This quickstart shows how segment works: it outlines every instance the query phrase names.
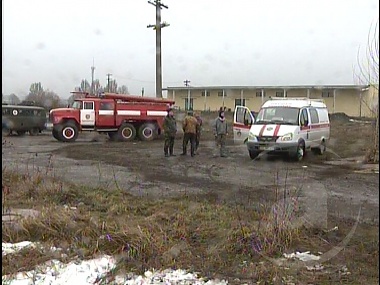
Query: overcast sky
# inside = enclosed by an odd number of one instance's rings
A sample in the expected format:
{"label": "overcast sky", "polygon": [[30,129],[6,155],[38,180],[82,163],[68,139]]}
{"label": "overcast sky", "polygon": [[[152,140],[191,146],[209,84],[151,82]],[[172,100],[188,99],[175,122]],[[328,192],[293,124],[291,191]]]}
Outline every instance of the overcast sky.
{"label": "overcast sky", "polygon": [[[350,84],[354,84],[353,67],[356,62],[359,47],[365,48],[369,28],[378,20],[379,0],[191,0],[162,0],[170,9],[162,9],[162,19],[171,25],[162,30],[162,53],[163,87],[184,85],[183,81],[189,79],[191,86],[250,85]],[[127,85],[131,94],[141,94],[141,88],[145,88],[145,94],[155,96],[155,31],[147,28],[147,24],[155,24],[155,8],[145,0],[2,0],[3,40],[3,94],[15,93],[20,96],[27,95],[31,82],[41,82],[44,88],[54,91],[63,98],[67,98],[75,86],[79,86],[81,79],[91,80],[91,66],[94,57],[96,67],[95,76],[105,86],[107,79],[106,74],[110,72],[119,85]]]}

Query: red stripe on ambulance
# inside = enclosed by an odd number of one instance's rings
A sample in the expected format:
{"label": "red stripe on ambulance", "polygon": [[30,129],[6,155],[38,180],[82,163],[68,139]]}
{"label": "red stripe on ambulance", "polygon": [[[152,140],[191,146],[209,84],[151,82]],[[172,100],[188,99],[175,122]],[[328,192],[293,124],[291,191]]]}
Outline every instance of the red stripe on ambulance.
{"label": "red stripe on ambulance", "polygon": [[260,138],[262,136],[264,131],[266,127],[266,125],[263,125],[260,131],[259,136]]}

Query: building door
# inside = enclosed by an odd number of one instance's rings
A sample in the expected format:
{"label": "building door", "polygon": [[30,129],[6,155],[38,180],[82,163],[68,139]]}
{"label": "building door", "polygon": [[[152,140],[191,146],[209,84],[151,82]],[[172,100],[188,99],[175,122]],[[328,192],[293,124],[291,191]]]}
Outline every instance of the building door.
{"label": "building door", "polygon": [[237,106],[246,106],[245,101],[245,99],[235,99],[235,109],[236,107]]}
{"label": "building door", "polygon": [[185,100],[185,110],[188,111],[193,110],[193,98],[190,98],[190,101],[187,97]]}

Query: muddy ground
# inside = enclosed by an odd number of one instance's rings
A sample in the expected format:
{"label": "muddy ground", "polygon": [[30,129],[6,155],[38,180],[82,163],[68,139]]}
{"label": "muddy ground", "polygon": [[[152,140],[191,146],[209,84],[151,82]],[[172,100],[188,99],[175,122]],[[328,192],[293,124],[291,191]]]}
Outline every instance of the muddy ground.
{"label": "muddy ground", "polygon": [[[143,195],[151,198],[184,195],[196,195],[234,204],[238,203],[253,207],[265,202],[274,203],[275,189],[294,191],[298,191],[306,211],[306,222],[312,227],[320,227],[328,229],[338,226],[341,238],[347,235],[355,222],[359,219],[359,226],[345,248],[355,250],[355,243],[362,241],[378,245],[379,201],[379,187],[378,166],[361,164],[371,137],[372,124],[365,122],[351,122],[347,116],[339,115],[332,118],[331,137],[327,154],[319,156],[309,153],[302,162],[292,162],[285,158],[264,156],[254,161],[250,160],[245,146],[235,145],[231,136],[228,142],[228,158],[219,157],[209,130],[209,123],[214,117],[205,117],[205,128],[198,156],[179,156],[182,146],[180,133],[175,143],[176,157],[163,158],[163,141],[122,143],[109,141],[106,136],[95,134],[80,134],[78,141],[74,143],[58,143],[48,132],[36,137],[25,136],[21,137],[14,136],[3,139],[2,158],[3,167],[21,172],[38,170],[67,181],[97,187],[124,189],[134,195]],[[377,264],[365,266],[368,256],[350,256],[354,260],[348,261],[345,253],[339,253],[334,259],[344,265],[352,262],[357,258],[358,262],[355,266],[363,280],[378,280]]]}

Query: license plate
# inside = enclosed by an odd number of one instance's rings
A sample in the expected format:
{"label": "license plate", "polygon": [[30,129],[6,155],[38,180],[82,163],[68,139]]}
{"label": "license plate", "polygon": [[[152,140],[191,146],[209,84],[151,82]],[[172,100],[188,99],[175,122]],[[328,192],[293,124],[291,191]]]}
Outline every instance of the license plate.
{"label": "license plate", "polygon": [[273,151],[274,149],[274,147],[266,146],[262,146],[261,145],[260,150],[267,151]]}

